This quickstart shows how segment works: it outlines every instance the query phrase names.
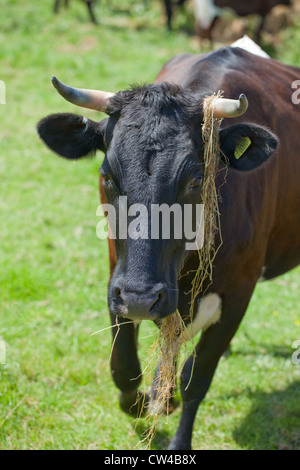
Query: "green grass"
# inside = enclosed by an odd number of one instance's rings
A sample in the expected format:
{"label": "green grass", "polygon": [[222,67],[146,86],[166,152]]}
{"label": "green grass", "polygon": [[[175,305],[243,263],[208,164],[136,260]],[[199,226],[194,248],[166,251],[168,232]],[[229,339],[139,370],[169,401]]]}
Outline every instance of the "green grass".
{"label": "green grass", "polygon": [[[52,74],[72,85],[116,91],[134,83],[152,81],[165,61],[178,53],[199,51],[198,42],[190,35],[193,27],[191,16],[181,12],[176,16],[173,33],[166,33],[160,2],[149,2],[149,8],[140,0],[101,1],[96,11],[100,24],[96,28],[88,22],[87,12],[81,2],[74,1],[69,11],[62,11],[56,18],[51,14],[52,0],[40,2],[30,1],[0,0],[1,19],[0,38],[0,79],[6,82],[6,105],[0,105],[0,174],[1,188],[0,211],[1,223],[0,270],[0,335],[6,346],[6,364],[0,365],[0,449],[132,449],[137,445],[146,426],[142,421],[137,423],[119,411],[118,392],[111,379],[109,365],[111,334],[109,330],[90,336],[94,332],[109,325],[106,301],[106,289],[108,278],[108,260],[107,243],[96,238],[98,196],[98,171],[102,156],[83,162],[69,163],[54,156],[39,141],[35,129],[38,119],[52,112],[78,112],[77,108],[64,102],[53,89],[49,80]],[[212,386],[197,415],[193,443],[195,449],[260,449],[299,448],[300,444],[300,365],[292,365],[292,342],[300,337],[299,298],[300,268],[271,282],[258,285],[244,321],[233,342],[231,355],[221,361]],[[296,26],[285,32],[275,57],[300,66],[299,30]],[[174,433],[180,417],[180,410],[161,422],[152,448],[163,448]],[[154,327],[146,323],[142,326],[140,356],[144,364]],[[85,115],[95,119],[95,112],[84,111]]]}

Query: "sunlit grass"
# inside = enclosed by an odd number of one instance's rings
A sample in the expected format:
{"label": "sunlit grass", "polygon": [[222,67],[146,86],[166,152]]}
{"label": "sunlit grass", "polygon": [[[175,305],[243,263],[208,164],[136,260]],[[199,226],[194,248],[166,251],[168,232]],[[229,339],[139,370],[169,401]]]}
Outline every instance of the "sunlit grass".
{"label": "sunlit grass", "polygon": [[[1,188],[0,211],[1,222],[0,267],[0,335],[6,346],[6,364],[0,366],[0,449],[131,449],[135,447],[147,425],[133,421],[118,409],[118,393],[110,376],[109,363],[111,332],[106,330],[92,336],[94,332],[109,326],[106,299],[106,288],[109,276],[107,243],[96,238],[98,195],[98,169],[103,157],[99,154],[96,159],[70,163],[51,154],[39,141],[35,128],[39,119],[53,112],[80,112],[57,95],[50,82],[51,74],[72,85],[117,91],[132,84],[152,81],[164,63],[176,53],[198,51],[198,43],[190,34],[193,26],[181,12],[176,16],[174,33],[165,32],[161,3],[129,0],[101,1],[96,10],[100,26],[90,25],[84,4],[74,1],[70,10],[53,17],[51,2],[0,0],[1,17],[0,40],[0,79],[6,82],[6,105],[0,105],[0,174]],[[299,308],[300,271],[298,269],[274,281],[258,285],[245,320],[233,342],[231,356],[222,359],[212,386],[197,415],[193,446],[197,448],[298,448],[299,440],[300,367],[291,363],[292,341],[300,339]],[[280,59],[300,65],[298,34],[296,28],[287,32],[277,54]],[[179,419],[179,410],[167,419],[162,419],[153,447],[163,448],[174,433]],[[156,331],[154,326],[143,323],[140,335],[140,358],[144,361]],[[81,112],[93,119],[104,117],[87,110]]]}

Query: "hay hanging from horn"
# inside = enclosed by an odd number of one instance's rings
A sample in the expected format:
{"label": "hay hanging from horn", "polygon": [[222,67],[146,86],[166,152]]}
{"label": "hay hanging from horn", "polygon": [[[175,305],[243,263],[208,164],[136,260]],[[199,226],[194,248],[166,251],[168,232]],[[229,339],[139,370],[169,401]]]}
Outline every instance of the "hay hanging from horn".
{"label": "hay hanging from horn", "polygon": [[[204,227],[204,242],[203,247],[198,249],[199,264],[194,277],[191,291],[190,314],[192,319],[195,300],[200,293],[204,293],[204,284],[207,288],[212,281],[213,263],[218,250],[222,243],[220,227],[220,216],[218,203],[219,199],[215,179],[218,171],[220,158],[219,131],[221,120],[213,118],[213,108],[214,100],[221,97],[221,92],[205,98],[203,103],[204,117],[202,129],[202,137],[204,145],[204,174],[202,194],[202,203],[204,207]],[[157,372],[152,389],[150,402],[147,406],[149,414],[152,419],[152,424],[148,430],[145,438],[142,442],[146,441],[149,449],[158,423],[162,415],[170,412],[170,404],[174,398],[176,389],[176,360],[181,346],[187,341],[183,334],[185,326],[179,312],[177,311],[162,321],[159,333],[150,350],[146,369],[151,369],[151,377],[153,377],[153,359],[159,357],[159,363],[157,367]],[[220,244],[216,249],[215,240],[218,233],[220,238]],[[152,367],[148,367],[151,363]]]}
{"label": "hay hanging from horn", "polygon": [[[194,303],[198,295],[203,292],[204,284],[207,280],[206,290],[212,281],[213,267],[213,263],[218,250],[222,244],[222,240],[220,223],[219,200],[218,191],[216,187],[216,176],[219,168],[220,156],[219,131],[222,119],[215,119],[213,115],[214,101],[222,96],[220,90],[218,93],[206,97],[203,102],[204,117],[202,129],[202,137],[204,145],[204,175],[202,191],[202,202],[204,209],[204,240],[203,247],[198,249],[199,261],[199,265],[193,280],[191,295],[191,316],[193,312]],[[216,237],[218,234],[220,238],[220,243],[218,247],[215,246]]]}

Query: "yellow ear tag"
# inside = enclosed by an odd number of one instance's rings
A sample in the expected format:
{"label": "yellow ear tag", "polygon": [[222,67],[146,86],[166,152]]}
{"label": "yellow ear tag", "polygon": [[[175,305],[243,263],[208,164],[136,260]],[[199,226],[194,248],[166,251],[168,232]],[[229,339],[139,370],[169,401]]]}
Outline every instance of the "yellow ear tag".
{"label": "yellow ear tag", "polygon": [[240,141],[236,144],[236,147],[234,153],[235,158],[238,159],[243,155],[251,144],[251,141],[249,137],[242,137]]}

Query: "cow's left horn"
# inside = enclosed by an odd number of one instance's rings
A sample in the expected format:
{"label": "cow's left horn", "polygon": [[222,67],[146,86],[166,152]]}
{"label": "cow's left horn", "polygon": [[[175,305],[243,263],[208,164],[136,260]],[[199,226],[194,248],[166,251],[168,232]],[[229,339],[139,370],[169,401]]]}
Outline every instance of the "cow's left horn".
{"label": "cow's left horn", "polygon": [[54,76],[52,78],[52,82],[57,91],[68,101],[74,104],[82,107],[100,111],[103,112],[107,112],[109,105],[109,98],[115,94],[98,90],[94,90],[75,88],[66,85],[61,82]]}
{"label": "cow's left horn", "polygon": [[238,117],[244,114],[248,107],[248,102],[247,97],[243,94],[241,94],[238,100],[227,99],[223,98],[216,98],[213,105],[213,118],[231,118]]}

